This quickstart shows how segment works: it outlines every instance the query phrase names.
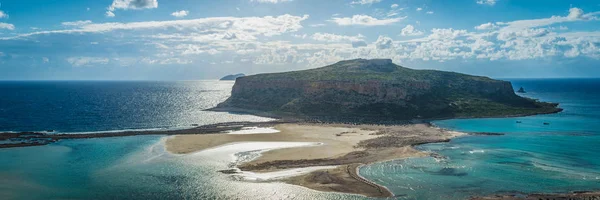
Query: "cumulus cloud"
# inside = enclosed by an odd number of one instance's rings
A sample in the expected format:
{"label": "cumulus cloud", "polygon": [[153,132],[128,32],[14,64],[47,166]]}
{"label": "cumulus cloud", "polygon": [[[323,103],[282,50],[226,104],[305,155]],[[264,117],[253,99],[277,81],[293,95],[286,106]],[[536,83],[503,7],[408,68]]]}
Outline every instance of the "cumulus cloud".
{"label": "cumulus cloud", "polygon": [[[102,48],[91,48],[94,52],[78,52],[82,49],[75,49],[74,55],[86,55],[86,57],[52,57],[52,61],[65,60],[74,66],[119,65],[130,63],[149,65],[185,65],[202,63],[207,65],[211,63],[268,65],[277,64],[284,66],[297,66],[318,67],[345,59],[362,58],[390,58],[396,61],[431,61],[444,62],[454,60],[521,60],[541,58],[576,58],[581,57],[600,59],[600,32],[570,32],[559,28],[569,22],[594,20],[598,14],[584,12],[580,10],[571,10],[568,15],[506,22],[492,22],[476,26],[481,27],[469,30],[446,28],[435,28],[430,31],[418,30],[412,25],[405,26],[398,35],[421,35],[421,37],[397,40],[381,35],[374,41],[365,42],[366,37],[360,34],[309,33],[301,24],[309,17],[286,15],[270,17],[220,17],[183,20],[137,22],[129,23],[92,23],[54,31],[40,31],[13,37],[0,38],[0,46],[17,42],[27,42],[50,41],[52,37],[69,38],[61,43],[54,43],[53,46],[72,46],[70,41],[75,41],[79,44],[90,44],[97,41],[102,36],[110,38],[101,43]],[[135,51],[127,58],[106,57],[106,55],[120,55]],[[352,22],[351,18],[343,24],[353,25],[368,23],[359,20]],[[289,37],[272,37],[270,36],[283,35],[299,38],[288,41]],[[8,56],[13,54],[2,49]],[[61,35],[75,33],[67,37]],[[97,53],[106,49],[111,51]],[[116,53],[120,49],[126,49]]]}
{"label": "cumulus cloud", "polygon": [[401,30],[401,35],[404,36],[416,36],[423,35],[423,32],[415,29],[414,26],[410,25],[408,25]]}
{"label": "cumulus cloud", "polygon": [[13,30],[15,29],[15,26],[12,24],[4,23],[0,22],[0,29],[4,29]]}
{"label": "cumulus cloud", "polygon": [[337,24],[341,26],[349,26],[353,25],[368,26],[379,26],[392,24],[400,21],[405,18],[395,18],[379,19],[366,15],[355,15],[352,17],[342,17],[344,18],[335,17],[330,20],[329,21]]}
{"label": "cumulus cloud", "polygon": [[391,38],[384,36],[379,36],[375,43],[375,47],[378,49],[388,49],[392,48],[393,44],[393,40]]}
{"label": "cumulus cloud", "polygon": [[113,17],[115,16],[114,11],[118,9],[125,10],[131,10],[150,9],[157,8],[158,6],[158,0],[114,0],[112,4],[108,7],[106,14],[107,17]]}
{"label": "cumulus cloud", "polygon": [[397,4],[392,4],[390,7],[393,9],[395,9],[399,7],[399,5]]}
{"label": "cumulus cloud", "polygon": [[465,30],[456,30],[451,28],[445,29],[441,29],[435,28],[430,31],[432,32],[428,37],[429,39],[442,40],[450,40],[455,39],[459,37],[467,35],[468,32]]}
{"label": "cumulus cloud", "polygon": [[8,18],[10,16],[4,12],[5,11],[0,10],[0,19],[4,18]]}
{"label": "cumulus cloud", "polygon": [[415,11],[422,11],[424,9],[420,7],[415,9],[417,10]]}
{"label": "cumulus cloud", "polygon": [[475,2],[478,4],[483,4],[492,6],[496,4],[498,0],[479,0]]}
{"label": "cumulus cloud", "polygon": [[174,12],[171,15],[175,17],[184,17],[188,15],[190,13],[186,10],[182,10]]}
{"label": "cumulus cloud", "polygon": [[374,3],[378,3],[382,1],[380,0],[354,0],[356,1],[352,1],[351,4],[357,4],[364,5],[368,4],[369,5]]}
{"label": "cumulus cloud", "polygon": [[87,20],[83,21],[79,20],[81,21],[64,22],[60,23],[64,26],[81,26],[89,24],[93,23],[92,22],[91,20]]}
{"label": "cumulus cloud", "polygon": [[482,24],[478,26],[475,27],[475,29],[480,30],[488,30],[497,28],[498,26],[493,23],[489,22],[488,23]]}
{"label": "cumulus cloud", "polygon": [[570,8],[569,13],[567,17],[568,19],[573,20],[582,19],[584,13],[582,9],[578,8]]}

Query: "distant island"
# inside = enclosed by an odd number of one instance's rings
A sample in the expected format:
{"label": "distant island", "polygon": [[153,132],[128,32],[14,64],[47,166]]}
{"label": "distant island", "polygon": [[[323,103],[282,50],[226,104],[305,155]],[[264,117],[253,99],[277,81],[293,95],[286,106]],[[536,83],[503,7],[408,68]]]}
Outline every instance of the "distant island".
{"label": "distant island", "polygon": [[236,80],[237,78],[246,76],[245,74],[241,73],[237,74],[234,74],[225,76],[220,79],[221,81],[228,80]]}
{"label": "distant island", "polygon": [[389,59],[356,59],[343,61],[324,67],[300,71],[255,75],[238,78],[233,88],[231,97],[212,110],[220,111],[246,111],[258,114],[312,118],[344,120],[394,120],[460,118],[497,117],[521,116],[562,112],[557,103],[546,103],[516,95],[510,82],[452,72],[432,70],[415,70],[396,65]]}

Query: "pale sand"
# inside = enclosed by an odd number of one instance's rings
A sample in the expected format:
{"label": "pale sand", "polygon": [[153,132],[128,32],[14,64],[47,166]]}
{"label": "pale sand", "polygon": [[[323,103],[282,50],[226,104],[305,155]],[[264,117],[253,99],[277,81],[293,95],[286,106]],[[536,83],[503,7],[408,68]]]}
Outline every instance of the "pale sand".
{"label": "pale sand", "polygon": [[[275,125],[275,129],[279,130],[282,132],[265,134],[210,134],[188,135],[178,135],[166,141],[167,150],[173,153],[182,154],[194,152],[223,145],[230,143],[259,141],[264,142],[320,142],[324,145],[310,147],[281,149],[265,152],[258,159],[253,161],[255,163],[282,159],[291,160],[329,158],[341,156],[353,151],[362,150],[362,148],[354,148],[359,141],[376,138],[375,131],[362,130],[357,128],[329,126],[327,125],[310,125],[288,124]],[[341,136],[336,135],[341,134]]]}
{"label": "pale sand", "polygon": [[268,174],[293,169],[306,169],[327,166],[327,168],[311,172],[305,171],[299,176],[278,180],[322,191],[331,191],[352,193],[375,197],[388,197],[392,195],[387,189],[362,178],[354,171],[362,164],[367,164],[376,162],[413,157],[427,156],[429,154],[413,149],[412,145],[425,143],[446,141],[451,138],[463,135],[459,132],[447,131],[421,124],[402,126],[348,125],[296,124],[279,124],[274,127],[282,132],[265,134],[215,134],[181,135],[169,138],[166,142],[166,149],[173,153],[183,154],[201,151],[233,143],[248,142],[311,142],[322,143],[322,145],[302,147],[278,149],[263,152],[259,158],[242,164],[238,167],[243,170]]}

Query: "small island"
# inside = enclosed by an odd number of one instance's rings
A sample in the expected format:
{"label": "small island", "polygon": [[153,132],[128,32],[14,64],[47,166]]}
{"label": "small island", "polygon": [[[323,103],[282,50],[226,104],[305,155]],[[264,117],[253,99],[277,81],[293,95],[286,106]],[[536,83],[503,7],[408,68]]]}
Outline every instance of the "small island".
{"label": "small island", "polygon": [[232,80],[236,80],[237,78],[246,76],[245,74],[241,73],[237,74],[233,74],[225,76],[220,79],[222,81]]}

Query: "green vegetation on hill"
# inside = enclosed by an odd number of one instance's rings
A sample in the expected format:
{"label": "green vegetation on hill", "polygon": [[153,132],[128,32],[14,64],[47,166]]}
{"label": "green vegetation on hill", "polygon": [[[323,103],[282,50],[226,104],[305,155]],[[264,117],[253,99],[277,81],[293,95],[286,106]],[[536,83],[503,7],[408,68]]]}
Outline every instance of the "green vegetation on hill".
{"label": "green vegetation on hill", "polygon": [[342,118],[346,119],[359,118],[400,120],[422,118],[486,117],[515,116],[559,112],[558,104],[540,102],[535,100],[521,97],[515,94],[510,82],[457,73],[431,70],[415,70],[399,66],[386,59],[373,60],[357,59],[339,62],[325,67],[300,71],[256,75],[238,78],[232,92],[232,96],[218,107],[232,107],[274,113],[314,118]]}

